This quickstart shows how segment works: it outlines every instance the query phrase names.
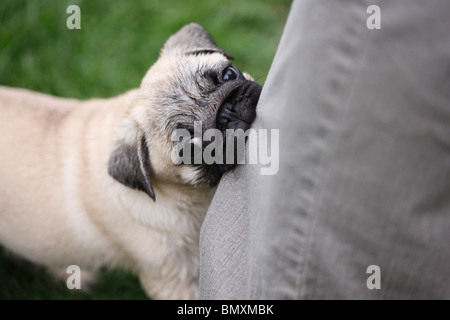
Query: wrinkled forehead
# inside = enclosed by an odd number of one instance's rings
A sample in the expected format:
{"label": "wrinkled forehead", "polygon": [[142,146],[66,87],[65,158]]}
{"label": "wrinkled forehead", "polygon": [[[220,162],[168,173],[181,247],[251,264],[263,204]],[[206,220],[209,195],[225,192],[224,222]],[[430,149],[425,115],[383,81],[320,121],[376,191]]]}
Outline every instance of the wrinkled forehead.
{"label": "wrinkled forehead", "polygon": [[181,63],[184,62],[191,64],[197,64],[205,66],[211,66],[217,64],[228,64],[229,62],[227,58],[223,55],[219,53],[202,53],[198,54],[194,54],[180,55],[179,60]]}
{"label": "wrinkled forehead", "polygon": [[152,82],[159,80],[176,77],[182,77],[182,78],[201,75],[205,72],[219,72],[224,68],[230,64],[227,58],[223,55],[219,53],[203,53],[199,54],[181,54],[177,55],[161,56],[155,64],[150,69],[144,78],[145,82],[151,81]]}
{"label": "wrinkled forehead", "polygon": [[181,77],[196,77],[208,75],[210,73],[218,73],[230,64],[226,57],[219,53],[209,53],[207,54],[199,54],[181,55],[177,58],[170,58],[173,62],[172,66],[173,74],[177,74]]}

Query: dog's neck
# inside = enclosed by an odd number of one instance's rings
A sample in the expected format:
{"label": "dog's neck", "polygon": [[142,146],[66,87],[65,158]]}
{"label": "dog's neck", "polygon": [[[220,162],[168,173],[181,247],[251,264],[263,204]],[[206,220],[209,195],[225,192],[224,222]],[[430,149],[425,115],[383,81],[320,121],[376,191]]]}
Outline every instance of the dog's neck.
{"label": "dog's neck", "polygon": [[[109,196],[110,200],[115,206],[126,214],[132,215],[134,220],[153,229],[174,233],[174,237],[183,237],[197,235],[204,219],[208,208],[214,194],[216,188],[202,188],[201,192],[191,186],[160,182],[156,181],[154,187],[157,201],[153,201],[148,195],[143,192],[126,187],[120,184],[114,184],[109,191]],[[174,231],[174,225],[179,226]],[[158,212],[157,216],[153,212]]]}

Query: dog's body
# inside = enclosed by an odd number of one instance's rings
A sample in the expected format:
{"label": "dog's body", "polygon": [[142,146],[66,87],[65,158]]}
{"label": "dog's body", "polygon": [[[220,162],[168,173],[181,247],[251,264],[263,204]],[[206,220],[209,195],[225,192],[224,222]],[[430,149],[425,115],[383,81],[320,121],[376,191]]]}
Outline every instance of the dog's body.
{"label": "dog's body", "polygon": [[[149,70],[140,88],[111,99],[95,99],[84,101],[59,98],[22,89],[0,87],[0,242],[9,249],[35,262],[52,267],[65,267],[78,264],[81,268],[96,269],[102,266],[125,267],[137,273],[147,293],[154,298],[198,298],[198,245],[199,229],[215,190],[216,181],[204,176],[211,168],[174,165],[170,160],[172,149],[169,131],[182,126],[192,129],[187,119],[195,118],[214,127],[221,105],[229,93],[239,86],[230,87],[220,98],[208,98],[208,109],[197,109],[186,100],[198,102],[205,97],[184,88],[173,89],[179,60],[186,59],[183,63],[187,69],[191,63],[197,68],[226,63],[226,53],[217,47],[200,26],[192,24],[185,27],[168,41],[157,63]],[[246,77],[239,80],[253,90],[251,81]],[[256,88],[252,104],[256,104],[260,89]],[[177,100],[171,90],[179,90]],[[223,82],[223,90],[232,84]],[[189,44],[194,39],[199,43]]]}
{"label": "dog's body", "polygon": [[[115,130],[127,109],[136,97],[137,91],[131,91],[117,98],[81,102],[49,96],[25,90],[1,87],[0,92],[1,123],[0,128],[1,179],[0,192],[0,240],[5,246],[35,262],[47,265],[64,267],[73,264],[89,269],[97,268],[103,265],[128,267],[142,276],[142,283],[146,286],[145,277],[153,278],[146,290],[161,298],[172,297],[193,297],[189,292],[178,292],[180,282],[197,276],[198,264],[198,235],[200,226],[213,193],[212,188],[194,189],[188,186],[153,183],[159,200],[154,202],[150,197],[118,183],[109,176],[106,170],[112,147]],[[158,275],[153,275],[156,266],[165,271]],[[153,265],[148,276],[145,271],[148,265]]]}

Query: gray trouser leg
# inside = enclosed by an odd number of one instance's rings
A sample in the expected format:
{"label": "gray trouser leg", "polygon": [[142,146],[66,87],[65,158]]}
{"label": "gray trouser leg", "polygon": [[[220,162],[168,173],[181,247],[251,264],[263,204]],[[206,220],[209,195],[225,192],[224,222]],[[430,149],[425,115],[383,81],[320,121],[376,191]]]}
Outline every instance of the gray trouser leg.
{"label": "gray trouser leg", "polygon": [[[294,3],[275,58],[261,96],[254,128],[279,129],[280,165],[277,175],[260,175],[261,165],[244,165],[223,177],[201,230],[201,297],[209,299],[249,298],[254,299],[328,299],[450,298],[450,18],[450,3],[446,1],[326,1],[309,0]],[[377,4],[381,10],[381,30],[370,30],[365,26],[368,18],[367,6]],[[381,289],[369,290],[367,268],[373,264],[379,267]]]}

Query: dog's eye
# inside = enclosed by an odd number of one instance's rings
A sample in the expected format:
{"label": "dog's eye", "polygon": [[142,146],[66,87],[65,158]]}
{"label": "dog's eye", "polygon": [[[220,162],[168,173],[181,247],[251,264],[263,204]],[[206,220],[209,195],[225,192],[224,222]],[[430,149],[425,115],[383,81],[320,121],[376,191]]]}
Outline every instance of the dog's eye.
{"label": "dog's eye", "polygon": [[222,73],[222,80],[225,82],[235,80],[238,78],[238,74],[234,67],[228,66],[230,67],[225,68]]}

